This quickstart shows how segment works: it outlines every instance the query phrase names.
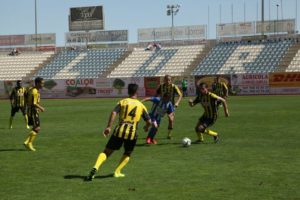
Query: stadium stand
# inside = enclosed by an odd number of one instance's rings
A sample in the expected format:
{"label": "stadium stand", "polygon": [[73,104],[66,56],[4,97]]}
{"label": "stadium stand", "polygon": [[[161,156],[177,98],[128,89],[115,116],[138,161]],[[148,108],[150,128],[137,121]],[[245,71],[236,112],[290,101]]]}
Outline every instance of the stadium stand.
{"label": "stadium stand", "polygon": [[46,65],[40,70],[35,75],[35,77],[40,76],[46,79],[64,79],[87,78],[98,78],[104,72],[115,62],[123,55],[126,50],[125,48],[113,48],[111,49],[90,49],[83,51],[63,51],[57,54],[56,55],[52,62]]}
{"label": "stadium stand", "polygon": [[41,67],[47,62],[52,59],[54,52],[42,52],[44,53],[37,52],[31,53],[27,52],[23,52],[23,53],[17,56],[12,56],[1,54],[0,57],[0,80],[18,80],[27,79],[25,78],[36,70]]}
{"label": "stadium stand", "polygon": [[297,50],[294,56],[292,56],[292,59],[290,63],[286,69],[283,71],[290,72],[300,72],[300,46],[298,43],[295,47],[296,50],[297,48]]}
{"label": "stadium stand", "polygon": [[187,45],[189,46],[184,46],[164,47],[159,50],[147,51],[143,48],[135,48],[131,54],[121,63],[107,76],[108,78],[125,77],[146,77],[163,76],[166,74],[173,76],[182,76],[191,67],[193,63],[198,57],[202,55],[205,45]]}
{"label": "stadium stand", "polygon": [[281,41],[268,41],[246,42],[238,42],[222,43],[215,46],[207,56],[194,70],[190,75],[203,75],[226,74],[255,73],[261,73],[274,72],[287,51],[293,45],[293,41],[287,40]]}

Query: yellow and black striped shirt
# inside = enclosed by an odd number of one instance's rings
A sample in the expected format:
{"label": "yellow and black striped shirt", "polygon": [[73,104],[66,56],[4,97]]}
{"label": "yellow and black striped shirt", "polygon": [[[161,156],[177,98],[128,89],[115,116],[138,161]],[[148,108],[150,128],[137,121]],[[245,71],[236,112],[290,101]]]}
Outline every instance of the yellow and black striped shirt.
{"label": "yellow and black striped shirt", "polygon": [[36,107],[37,106],[35,105],[40,103],[40,94],[37,88],[33,87],[27,92],[27,98],[26,102],[27,102],[28,111],[29,115],[32,111],[37,111]]}
{"label": "yellow and black striped shirt", "polygon": [[10,96],[10,98],[12,102],[13,107],[24,107],[25,105],[25,93],[26,91],[24,87],[15,87],[12,92]]}
{"label": "yellow and black striped shirt", "polygon": [[202,95],[198,95],[196,99],[193,102],[194,105],[198,103],[200,103],[202,106],[204,110],[204,116],[211,119],[215,119],[216,118],[218,114],[217,109],[217,100],[218,96],[216,94],[209,92],[206,94]]}
{"label": "yellow and black striped shirt", "polygon": [[146,121],[150,119],[149,115],[146,108],[139,100],[131,98],[127,98],[118,102],[117,106],[115,107],[114,112],[118,113],[119,115],[119,123],[115,128],[113,133],[115,136],[120,138],[132,140],[137,139],[137,130],[138,122],[140,121],[141,117]]}
{"label": "yellow and black striped shirt", "polygon": [[157,94],[161,96],[161,97],[164,96],[165,93],[169,93],[171,96],[171,101],[174,106],[175,104],[175,96],[176,94],[180,96],[182,96],[182,94],[180,90],[177,85],[173,84],[168,85],[164,83],[165,84],[161,84],[157,90]]}
{"label": "yellow and black striped shirt", "polygon": [[212,88],[214,93],[217,95],[221,97],[223,97],[227,96],[228,90],[228,89],[227,85],[223,82],[216,82],[218,83],[214,83]]}

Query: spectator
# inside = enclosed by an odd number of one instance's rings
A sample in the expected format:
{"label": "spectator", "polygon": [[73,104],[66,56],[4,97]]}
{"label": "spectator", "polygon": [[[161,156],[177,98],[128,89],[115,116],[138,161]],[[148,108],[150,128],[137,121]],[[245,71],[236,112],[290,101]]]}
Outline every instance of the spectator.
{"label": "spectator", "polygon": [[159,43],[154,43],[153,46],[154,47],[156,51],[161,49],[161,44]]}
{"label": "spectator", "polygon": [[150,43],[146,48],[145,51],[152,51],[154,47],[154,43]]}
{"label": "spectator", "polygon": [[188,81],[184,78],[182,81],[181,85],[182,84],[183,97],[189,96],[188,95],[188,91],[187,93],[188,85]]}

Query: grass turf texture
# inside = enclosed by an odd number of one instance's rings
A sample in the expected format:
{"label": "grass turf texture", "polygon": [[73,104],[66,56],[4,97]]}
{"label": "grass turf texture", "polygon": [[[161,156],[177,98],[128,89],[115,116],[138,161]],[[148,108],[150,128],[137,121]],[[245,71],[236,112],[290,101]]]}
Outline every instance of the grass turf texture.
{"label": "grass turf texture", "polygon": [[[184,148],[180,145],[182,137],[188,137],[196,141],[194,127],[203,110],[199,105],[191,109],[187,104],[188,99],[184,99],[181,105],[176,111],[175,128],[173,132],[174,140],[165,140],[168,120],[164,120],[157,136],[158,145],[144,146],[146,134],[142,130],[142,121],[139,130],[139,140],[131,159],[123,171],[125,178],[113,178],[112,174],[122,154],[122,150],[115,152],[103,165],[93,182],[84,182],[83,178],[87,175],[99,154],[108,140],[102,136],[101,132],[106,125],[109,114],[119,99],[46,100],[41,100],[47,111],[41,114],[41,132],[34,144],[38,152],[27,152],[22,145],[29,132],[25,127],[22,115],[18,112],[14,119],[13,130],[7,130],[10,110],[8,101],[0,101],[0,189],[0,196],[2,200],[10,199],[17,200],[25,199],[40,200],[56,199],[61,200],[70,199],[74,200],[93,199],[140,199],[253,199],[300,199],[300,149],[299,142],[300,96],[254,96],[252,97],[229,97],[230,118],[225,118],[223,108],[220,108],[220,117],[212,129],[220,133],[220,144],[213,144],[210,136],[205,136],[205,144],[193,144],[188,148]],[[148,109],[151,104],[147,103]]]}

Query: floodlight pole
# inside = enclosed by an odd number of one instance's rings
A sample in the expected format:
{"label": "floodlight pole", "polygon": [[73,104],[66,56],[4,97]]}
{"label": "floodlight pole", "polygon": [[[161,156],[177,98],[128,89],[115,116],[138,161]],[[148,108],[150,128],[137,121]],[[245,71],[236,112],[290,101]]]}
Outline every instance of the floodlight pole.
{"label": "floodlight pole", "polygon": [[297,34],[298,29],[297,26],[298,28],[297,24],[298,20],[297,21],[298,15],[298,8],[297,10],[298,4],[298,0],[295,0],[295,2],[296,6],[295,4],[296,9],[295,20],[295,27],[296,25],[295,30]]}
{"label": "floodlight pole", "polygon": [[37,44],[38,40],[37,39],[37,0],[35,0],[35,49],[37,52]]}
{"label": "floodlight pole", "polygon": [[279,17],[278,12],[279,14],[279,4],[276,4],[277,10],[277,14],[276,27],[276,35],[278,35],[278,23]]}
{"label": "floodlight pole", "polygon": [[171,13],[172,17],[171,15],[172,21],[171,31],[172,37],[171,35],[172,39],[172,45],[174,41],[174,10],[172,9]]}
{"label": "floodlight pole", "polygon": [[244,24],[246,21],[246,5],[245,0],[243,1],[244,15]]}
{"label": "floodlight pole", "polygon": [[264,17],[264,0],[260,0],[262,1],[262,5],[261,8],[262,6],[261,11],[262,15],[261,13],[262,28],[262,37],[264,34],[264,22],[265,24],[264,20],[265,22]]}
{"label": "floodlight pole", "polygon": [[179,10],[180,6],[181,5],[167,5],[167,15],[171,15],[172,24],[171,25],[171,41],[173,45],[174,39],[174,15],[176,15]]}

